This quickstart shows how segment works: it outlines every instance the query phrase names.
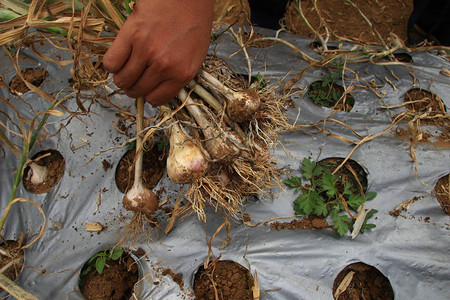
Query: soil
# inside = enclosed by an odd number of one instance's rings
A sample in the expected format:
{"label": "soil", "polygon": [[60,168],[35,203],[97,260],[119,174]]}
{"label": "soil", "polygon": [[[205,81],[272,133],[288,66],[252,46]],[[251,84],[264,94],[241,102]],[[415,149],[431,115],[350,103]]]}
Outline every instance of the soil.
{"label": "soil", "polygon": [[223,300],[231,299],[242,300],[254,300],[252,288],[254,285],[254,281],[252,276],[248,270],[236,262],[224,260],[225,261],[217,261],[213,263],[212,262],[206,271],[202,265],[195,275],[194,284],[194,292],[197,300],[215,300],[215,288],[217,291],[218,299]]}
{"label": "soil", "polygon": [[278,230],[285,229],[316,229],[333,228],[333,226],[329,225],[327,221],[315,216],[311,215],[309,216],[304,218],[300,220],[293,220],[290,222],[274,222],[270,224],[270,228]]}
{"label": "soil", "polygon": [[[47,77],[48,73],[45,69],[39,68],[29,68],[22,71],[23,78],[38,88],[42,84]],[[13,93],[20,95],[29,91],[29,89],[26,85],[22,80],[19,75],[15,75],[10,83],[10,88]]]}
{"label": "soil", "polygon": [[41,151],[33,156],[32,158],[36,164],[47,167],[48,171],[46,179],[41,183],[36,185],[32,183],[30,179],[31,175],[31,169],[29,166],[25,168],[24,172],[23,181],[24,186],[26,190],[32,193],[38,194],[45,193],[52,189],[61,179],[64,174],[65,168],[65,162],[64,158],[59,151],[51,149]]}
{"label": "soil", "polygon": [[131,256],[124,254],[121,259],[108,261],[101,275],[94,268],[84,277],[84,283],[80,288],[81,292],[86,300],[128,300],[132,295],[134,288],[134,286],[137,282],[139,278],[138,269],[137,265]]}
{"label": "soil", "polygon": [[[20,243],[16,241],[7,241],[7,243],[0,246],[3,252],[10,253],[11,257],[4,255],[0,255],[0,269],[3,269],[7,264],[13,263],[2,273],[7,277],[13,281],[17,278],[21,271],[23,266],[24,258],[24,253],[23,249],[20,249]],[[0,292],[3,291],[0,287]]]}
{"label": "soil", "polygon": [[337,300],[358,300],[362,299],[369,300],[389,300],[394,299],[394,295],[392,287],[388,279],[378,270],[374,267],[361,262],[351,264],[344,268],[337,276],[333,285],[333,295],[335,296],[336,290],[347,275],[351,271],[355,272],[350,283],[344,291],[340,294],[338,298],[334,297]]}
{"label": "soil", "polygon": [[435,192],[437,199],[445,213],[450,216],[450,184],[449,180],[450,174],[447,174],[447,175],[440,178],[437,182],[435,186]]}
{"label": "soil", "polygon": [[[404,103],[408,103],[404,106],[410,111],[416,113],[428,113],[429,116],[434,116],[437,114],[445,114],[446,108],[443,102],[440,97],[426,90],[416,88],[407,91],[404,98]],[[418,101],[413,103],[408,102]]]}
{"label": "soil", "polygon": [[[410,126],[406,129],[398,127],[395,132],[397,136],[408,139],[415,142],[429,143],[438,146],[448,147],[450,144],[450,131],[447,129],[450,124],[450,120],[446,114],[447,109],[440,97],[426,90],[415,88],[406,92],[404,98],[405,108],[412,114],[411,118],[415,116],[420,116],[420,123],[419,120],[413,122],[415,133]],[[416,140],[420,124],[435,126],[441,132],[434,133],[427,131],[421,132],[420,139]]]}
{"label": "soil", "polygon": [[[322,106],[331,108],[335,110],[342,111],[349,111],[352,109],[355,102],[354,98],[348,93],[341,101],[339,95],[343,95],[345,93],[345,89],[341,86],[337,84],[333,83],[333,84],[322,87],[322,82],[324,82],[320,80],[312,83],[309,88],[308,95],[311,100],[316,104]],[[321,94],[324,96],[319,96],[319,98],[315,98]],[[338,96],[336,97],[332,97],[333,94]],[[313,96],[315,99],[314,101]]]}
{"label": "soil", "polygon": [[[345,1],[339,0],[330,0],[328,1],[301,1],[303,13],[308,21],[315,30],[324,37],[326,33],[325,27],[328,27],[330,34],[330,40],[334,40],[347,39],[352,41],[370,44],[382,45],[381,41],[374,32],[374,28],[385,42],[389,39],[391,33],[397,35],[402,41],[406,41],[407,37],[407,23],[413,9],[413,0],[386,1],[380,0],[352,1],[374,26],[370,27],[358,10]],[[287,30],[313,39],[317,38],[312,30],[306,26],[299,13],[295,8],[296,2],[292,1],[285,15],[284,21],[286,25]],[[317,4],[317,11],[313,3]]]}
{"label": "soil", "polygon": [[[144,151],[142,177],[144,186],[152,190],[157,184],[165,172],[166,159],[165,155],[157,150],[154,146],[150,151]],[[135,149],[127,151],[120,161],[116,169],[115,178],[118,189],[123,193],[125,193],[133,186],[134,180],[134,169]]]}

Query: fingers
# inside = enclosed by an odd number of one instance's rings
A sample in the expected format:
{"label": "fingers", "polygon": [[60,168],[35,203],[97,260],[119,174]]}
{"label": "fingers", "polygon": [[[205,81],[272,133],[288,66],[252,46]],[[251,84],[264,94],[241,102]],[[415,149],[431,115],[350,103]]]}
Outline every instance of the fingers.
{"label": "fingers", "polygon": [[114,76],[114,81],[119,88],[125,89],[129,88],[135,84],[137,80],[141,77],[144,71],[146,70],[148,62],[142,50],[142,47],[134,47],[128,59],[125,63],[120,69]]}
{"label": "fingers", "polygon": [[166,103],[171,99],[175,97],[178,93],[184,86],[182,83],[180,87],[180,85],[173,82],[173,80],[168,80],[161,82],[158,86],[145,96],[145,100],[154,106],[158,106]]}
{"label": "fingers", "polygon": [[169,60],[160,59],[145,70],[140,77],[131,87],[124,89],[125,93],[130,97],[135,98],[139,96],[145,95],[149,102],[153,104],[159,103],[161,104],[166,102],[174,96],[194,77],[198,70],[197,65],[195,64],[186,64],[174,59],[167,59]]}
{"label": "fingers", "polygon": [[117,73],[126,62],[132,51],[132,45],[128,38],[128,37],[124,29],[124,32],[120,31],[115,40],[105,54],[103,58],[103,64],[106,70],[111,73]]}

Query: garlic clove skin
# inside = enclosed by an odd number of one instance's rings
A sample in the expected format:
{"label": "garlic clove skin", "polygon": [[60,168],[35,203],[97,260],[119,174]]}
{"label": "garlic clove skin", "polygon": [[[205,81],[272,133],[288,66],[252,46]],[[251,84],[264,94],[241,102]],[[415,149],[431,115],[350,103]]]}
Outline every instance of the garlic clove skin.
{"label": "garlic clove skin", "polygon": [[37,185],[42,184],[45,180],[47,176],[48,171],[47,167],[38,165],[37,163],[33,162],[32,161],[29,165],[30,169],[29,173],[30,175],[31,173],[30,180],[32,184]]}
{"label": "garlic clove skin", "polygon": [[187,183],[191,183],[197,179],[202,177],[209,169],[209,164],[207,158],[205,157],[206,153],[197,145],[191,141],[189,137],[184,133],[182,128],[178,124],[174,123],[171,128],[170,141],[170,146],[169,155],[167,159],[167,172],[169,177],[173,182],[181,184]]}
{"label": "garlic clove skin", "polygon": [[158,200],[156,195],[149,189],[145,187],[141,184],[135,184],[125,195],[123,199],[123,205],[125,209],[148,214],[153,214],[157,210],[158,206]]}

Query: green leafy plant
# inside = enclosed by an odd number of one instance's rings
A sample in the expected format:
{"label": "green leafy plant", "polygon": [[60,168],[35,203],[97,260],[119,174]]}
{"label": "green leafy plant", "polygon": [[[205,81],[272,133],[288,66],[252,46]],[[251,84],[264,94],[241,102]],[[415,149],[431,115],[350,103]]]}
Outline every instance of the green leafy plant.
{"label": "green leafy plant", "polygon": [[[301,169],[303,179],[308,180],[310,184],[304,184],[301,177],[293,176],[283,182],[288,186],[296,189],[300,194],[294,201],[294,210],[297,215],[317,215],[325,218],[329,217],[335,230],[342,236],[347,232],[353,229],[358,216],[364,212],[364,203],[377,197],[375,192],[364,193],[365,188],[355,172],[349,172],[341,174],[333,174],[333,169],[330,164],[323,164],[314,162],[307,158],[304,158]],[[373,224],[366,223],[378,210],[372,209],[365,213],[365,218],[360,229],[361,233],[376,226]]]}
{"label": "green leafy plant", "polygon": [[81,275],[82,278],[87,275],[90,271],[94,269],[100,274],[102,274],[105,267],[108,261],[113,260],[117,260],[123,256],[124,250],[120,248],[109,248],[102,251],[93,256],[87,261],[82,270]]}
{"label": "green leafy plant", "polygon": [[340,62],[335,62],[337,70],[335,72],[323,75],[321,80],[316,81],[311,84],[308,90],[308,97],[315,103],[322,106],[335,108],[341,110],[349,111],[353,107],[355,100],[351,95],[344,95],[344,89],[340,86],[336,84],[337,80],[342,76],[343,72],[343,64]]}

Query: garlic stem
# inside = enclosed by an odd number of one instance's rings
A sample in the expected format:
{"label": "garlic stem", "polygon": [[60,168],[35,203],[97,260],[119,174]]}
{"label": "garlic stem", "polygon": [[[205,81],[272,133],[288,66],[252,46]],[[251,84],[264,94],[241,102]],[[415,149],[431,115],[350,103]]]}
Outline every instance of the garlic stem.
{"label": "garlic stem", "polygon": [[132,188],[126,193],[123,199],[123,205],[126,209],[149,214],[155,212],[158,207],[158,203],[157,196],[149,189],[144,186],[142,180],[142,174],[143,156],[142,145],[143,143],[141,135],[143,128],[144,100],[143,96],[136,99],[136,149],[134,181]]}
{"label": "garlic stem", "polygon": [[197,124],[201,127],[204,135],[206,139],[205,144],[206,149],[213,159],[224,159],[232,155],[237,155],[240,151],[239,147],[246,148],[238,139],[222,130],[220,130],[206,118],[200,108],[183,88],[178,94],[178,98],[182,101],[186,101],[186,108],[192,116]]}
{"label": "garlic stem", "polygon": [[[217,113],[222,113],[224,108],[222,104],[210,93],[203,87],[199,84],[192,80],[188,85],[189,88],[193,89],[195,93],[208,103]],[[232,121],[227,114],[223,114],[223,117],[226,123],[233,128],[233,129],[240,137],[245,143],[248,147],[248,138],[242,130],[237,123]]]}

